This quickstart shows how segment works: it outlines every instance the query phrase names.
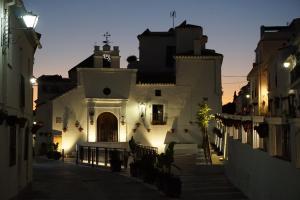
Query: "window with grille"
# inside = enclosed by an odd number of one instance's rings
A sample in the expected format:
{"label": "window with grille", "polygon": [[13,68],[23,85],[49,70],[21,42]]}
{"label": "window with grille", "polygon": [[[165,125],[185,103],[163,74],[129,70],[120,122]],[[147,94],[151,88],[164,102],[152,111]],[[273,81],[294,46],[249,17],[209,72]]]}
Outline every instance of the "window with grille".
{"label": "window with grille", "polygon": [[155,125],[161,125],[165,124],[164,117],[164,106],[160,104],[153,104],[152,107],[152,124]]}

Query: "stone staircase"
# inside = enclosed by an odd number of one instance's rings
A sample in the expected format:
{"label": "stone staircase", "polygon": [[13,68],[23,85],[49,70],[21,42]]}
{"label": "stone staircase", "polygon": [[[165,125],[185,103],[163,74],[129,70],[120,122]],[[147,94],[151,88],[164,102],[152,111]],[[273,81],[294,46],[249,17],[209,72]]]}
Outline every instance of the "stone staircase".
{"label": "stone staircase", "polygon": [[206,165],[208,164],[205,158],[204,149],[202,148],[198,148],[198,153],[196,155],[196,165]]}
{"label": "stone staircase", "polygon": [[190,199],[221,200],[237,200],[248,199],[243,195],[244,194],[231,184],[225,175],[223,165],[207,165],[204,158],[204,152],[202,156],[201,149],[197,155],[181,155],[175,157],[175,164],[182,169],[179,174],[181,178],[182,182],[182,192],[181,199]]}

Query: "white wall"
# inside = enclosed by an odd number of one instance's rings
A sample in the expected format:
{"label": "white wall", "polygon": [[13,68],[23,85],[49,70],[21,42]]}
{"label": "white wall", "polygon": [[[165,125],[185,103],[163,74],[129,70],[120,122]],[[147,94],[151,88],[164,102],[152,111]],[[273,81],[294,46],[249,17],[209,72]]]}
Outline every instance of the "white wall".
{"label": "white wall", "polygon": [[[0,165],[0,189],[1,199],[8,199],[14,197],[21,191],[26,188],[32,180],[32,141],[31,132],[29,133],[28,144],[28,160],[24,160],[25,131],[26,127],[32,125],[32,88],[29,81],[32,75],[33,59],[35,48],[35,43],[31,40],[32,35],[26,34],[24,30],[11,29],[9,47],[4,54],[1,54],[0,65],[0,79],[1,105],[0,109],[3,109],[7,111],[9,115],[14,115],[18,117],[24,117],[28,119],[25,128],[20,128],[16,125],[17,132],[16,133],[16,164],[12,166],[9,166],[9,138],[10,134],[9,130],[9,126],[4,123],[0,126],[0,156],[1,160]],[[24,108],[20,108],[20,77],[21,73],[24,77],[25,85],[25,104]],[[18,21],[21,20],[17,17],[12,9],[15,6],[9,7],[10,25],[12,27],[23,27]],[[4,6],[3,1],[0,1],[1,18],[3,15]],[[3,46],[1,46],[1,53],[3,49]],[[18,9],[23,9],[22,7],[18,7]]]}
{"label": "white wall", "polygon": [[257,149],[252,149],[249,145],[243,144],[236,140],[229,138],[228,141],[228,160],[226,163],[226,173],[230,180],[239,188],[252,200],[281,200],[283,199],[296,200],[300,199],[299,181],[300,179],[300,170],[289,162],[285,161],[269,156],[267,152],[264,152]]}

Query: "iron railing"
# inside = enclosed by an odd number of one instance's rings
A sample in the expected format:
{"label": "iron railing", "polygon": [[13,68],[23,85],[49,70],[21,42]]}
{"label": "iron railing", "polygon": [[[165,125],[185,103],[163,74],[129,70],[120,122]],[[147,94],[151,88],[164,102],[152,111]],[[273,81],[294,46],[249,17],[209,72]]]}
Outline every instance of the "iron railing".
{"label": "iron railing", "polygon": [[110,156],[110,152],[113,151],[118,151],[119,153],[121,164],[123,168],[127,168],[127,166],[128,158],[129,154],[126,148],[115,148],[101,147],[83,146],[79,145],[77,146],[76,159],[76,164],[85,164],[93,166],[91,167],[98,166],[102,166],[107,167],[109,166]]}

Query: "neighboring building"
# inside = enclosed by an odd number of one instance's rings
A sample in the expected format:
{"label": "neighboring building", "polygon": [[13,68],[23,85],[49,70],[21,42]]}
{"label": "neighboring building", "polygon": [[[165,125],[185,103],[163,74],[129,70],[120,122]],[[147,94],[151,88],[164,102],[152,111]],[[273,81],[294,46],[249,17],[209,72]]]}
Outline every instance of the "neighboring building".
{"label": "neighboring building", "polygon": [[252,107],[250,103],[250,96],[251,98],[250,91],[250,85],[248,82],[247,85],[243,86],[240,90],[237,96],[235,97],[234,102],[236,106],[236,109],[235,114],[242,115],[249,115],[251,113]]}
{"label": "neighboring building", "polygon": [[30,184],[32,180],[32,137],[31,133],[32,121],[32,86],[30,82],[32,75],[34,59],[34,54],[38,45],[40,48],[39,38],[41,36],[32,29],[27,29],[21,17],[28,13],[25,8],[22,1],[6,1],[0,0],[1,29],[0,80],[0,171],[0,199],[4,200],[14,198]]}
{"label": "neighboring building", "polygon": [[287,45],[288,40],[291,35],[291,30],[286,26],[276,26],[272,27],[262,26],[261,29],[261,35],[260,40],[255,51],[256,55],[255,63],[253,63],[253,67],[249,73],[247,78],[250,83],[251,101],[254,111],[254,115],[263,115],[268,113],[268,105],[269,101],[268,96],[269,89],[268,87],[269,73],[268,73],[271,67],[272,63],[272,57],[276,55],[279,49]]}
{"label": "neighboring building", "polygon": [[299,185],[300,175],[300,92],[300,28],[300,18],[294,20],[288,26],[276,27],[261,27],[262,37],[258,44],[256,51],[256,62],[248,76],[250,83],[251,102],[254,109],[252,113],[248,115],[228,115],[224,114],[217,117],[217,126],[222,134],[221,138],[223,142],[221,149],[224,149],[224,155],[227,160],[226,169],[227,174],[230,180],[246,194],[250,199],[261,200],[275,200],[285,199],[296,200],[300,199]]}
{"label": "neighboring building", "polygon": [[[127,141],[133,136],[138,143],[155,147],[162,151],[165,145],[171,141],[186,144],[202,144],[202,135],[198,126],[195,122],[199,103],[206,101],[215,113],[221,112],[221,67],[223,56],[212,50],[206,49],[207,36],[203,35],[201,27],[184,23],[166,32],[153,32],[148,29],[138,37],[140,43],[139,48],[140,52],[139,61],[134,58],[129,69],[120,68],[119,48],[116,46],[111,49],[107,41],[103,48],[95,46],[93,54],[73,68],[69,70],[69,78],[76,83],[76,87],[42,104],[37,104],[37,120],[50,125],[39,130],[45,132],[61,132],[61,143],[60,148],[65,150],[66,155],[75,151],[76,144],[95,145],[99,146],[108,145],[112,147],[122,146],[127,148]],[[137,66],[136,70],[131,66]]]}
{"label": "neighboring building", "polygon": [[[38,117],[38,121],[36,118],[36,123],[42,125],[38,132],[39,133],[34,134],[34,148],[36,155],[43,155],[47,152],[48,148],[48,144],[53,141],[61,143],[60,136],[60,132],[50,131],[52,127],[52,120],[47,117],[52,114],[52,107],[47,102],[70,90],[76,86],[75,82],[68,78],[64,78],[59,75],[42,75],[37,79],[38,89],[38,93],[39,95],[37,100],[35,101],[38,106],[44,109],[37,109],[36,114]],[[40,114],[42,112],[46,112],[50,114],[48,115]]]}

